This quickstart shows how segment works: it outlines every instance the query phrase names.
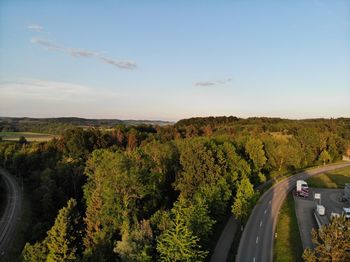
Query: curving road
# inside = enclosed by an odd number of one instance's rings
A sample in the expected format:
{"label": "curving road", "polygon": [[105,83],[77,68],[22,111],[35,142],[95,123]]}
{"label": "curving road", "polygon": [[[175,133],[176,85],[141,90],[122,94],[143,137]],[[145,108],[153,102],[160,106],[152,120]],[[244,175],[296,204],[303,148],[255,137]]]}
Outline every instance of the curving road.
{"label": "curving road", "polygon": [[21,192],[19,187],[14,177],[9,174],[6,170],[0,168],[0,182],[5,184],[7,194],[6,199],[6,203],[4,209],[3,215],[1,216],[0,225],[0,257],[6,254],[14,237],[15,229],[18,222],[20,218],[21,202]]}
{"label": "curving road", "polygon": [[258,262],[262,261],[266,262],[273,261],[273,247],[275,230],[279,211],[287,195],[295,186],[297,179],[307,179],[312,176],[328,171],[338,169],[343,167],[350,166],[350,163],[342,163],[340,164],[321,167],[303,172],[299,173],[284,180],[275,185],[263,194],[254,208],[249,218],[242,235],[239,245],[236,261],[243,262]]}

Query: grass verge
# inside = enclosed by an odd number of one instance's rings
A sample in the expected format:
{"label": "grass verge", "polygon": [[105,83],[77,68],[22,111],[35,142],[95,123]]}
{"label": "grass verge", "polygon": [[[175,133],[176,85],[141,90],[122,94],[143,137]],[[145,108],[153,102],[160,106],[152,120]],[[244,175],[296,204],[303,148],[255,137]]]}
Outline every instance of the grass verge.
{"label": "grass verge", "polygon": [[318,175],[308,179],[308,181],[309,187],[326,188],[344,188],[344,184],[346,183],[350,183],[350,167],[346,167],[338,170],[332,171],[331,171]]}
{"label": "grass verge", "polygon": [[296,216],[295,211],[295,206],[293,197],[292,193],[289,193],[281,209],[278,219],[276,231],[277,233],[277,237],[274,243],[274,261],[279,261],[283,262],[290,261],[302,261],[301,257],[303,250]]}

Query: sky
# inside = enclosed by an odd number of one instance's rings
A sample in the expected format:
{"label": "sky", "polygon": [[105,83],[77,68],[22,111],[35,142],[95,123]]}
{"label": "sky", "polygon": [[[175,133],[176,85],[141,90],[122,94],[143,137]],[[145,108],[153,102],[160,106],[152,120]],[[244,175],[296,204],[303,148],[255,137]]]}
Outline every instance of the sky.
{"label": "sky", "polygon": [[255,1],[251,0],[221,1],[187,0],[179,1],[144,1],[40,0],[0,0],[0,116],[25,117],[54,117],[69,116],[95,118],[169,120],[174,121],[188,117],[232,115],[239,117],[267,116],[298,119],[305,118],[350,117],[350,1],[332,0]]}

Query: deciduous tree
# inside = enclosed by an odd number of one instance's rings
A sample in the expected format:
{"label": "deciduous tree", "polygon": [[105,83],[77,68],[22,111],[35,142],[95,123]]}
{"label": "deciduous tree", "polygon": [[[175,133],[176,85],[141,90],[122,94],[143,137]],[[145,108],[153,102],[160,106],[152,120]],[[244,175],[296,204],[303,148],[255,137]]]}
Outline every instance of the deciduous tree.
{"label": "deciduous tree", "polygon": [[306,262],[331,261],[350,261],[350,221],[343,216],[337,218],[333,218],[330,224],[322,227],[316,231],[317,230],[312,229],[312,240],[315,245],[315,250],[306,249],[303,254],[303,258]]}

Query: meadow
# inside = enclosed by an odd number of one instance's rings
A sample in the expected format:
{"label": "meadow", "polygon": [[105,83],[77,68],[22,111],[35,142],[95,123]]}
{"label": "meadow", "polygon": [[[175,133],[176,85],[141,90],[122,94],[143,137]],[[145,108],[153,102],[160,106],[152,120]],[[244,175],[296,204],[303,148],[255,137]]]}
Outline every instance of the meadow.
{"label": "meadow", "polygon": [[20,137],[25,137],[26,140],[30,142],[45,142],[50,140],[55,137],[54,135],[42,133],[26,132],[0,132],[0,137],[1,137],[3,141],[18,141]]}

